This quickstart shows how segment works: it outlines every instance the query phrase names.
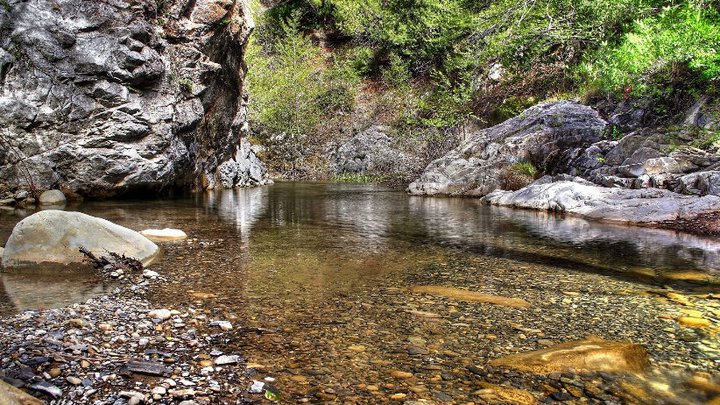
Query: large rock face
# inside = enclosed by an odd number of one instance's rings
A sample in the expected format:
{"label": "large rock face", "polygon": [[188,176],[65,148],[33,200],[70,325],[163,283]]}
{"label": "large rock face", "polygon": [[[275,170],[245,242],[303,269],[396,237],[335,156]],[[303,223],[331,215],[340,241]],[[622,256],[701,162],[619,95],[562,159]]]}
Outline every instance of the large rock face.
{"label": "large rock face", "polygon": [[246,116],[243,82],[245,70],[243,59],[244,48],[253,25],[245,0],[119,0],[97,1],[73,0],[4,0],[0,20],[0,181],[45,189],[56,188],[92,197],[100,197],[129,192],[198,184],[235,150]]}
{"label": "large rock face", "polygon": [[83,247],[97,255],[112,252],[135,258],[146,264],[150,262],[158,252],[159,248],[147,238],[132,230],[103,219],[76,212],[68,212],[56,210],[45,210],[32,215],[19,222],[15,227],[5,247],[2,258],[3,267],[11,267],[39,263],[56,263],[65,264],[81,262],[83,257],[78,248]]}
{"label": "large rock face", "polygon": [[562,101],[555,103],[543,104],[530,108],[518,116],[492,128],[481,130],[460,146],[445,156],[430,163],[421,177],[409,186],[408,191],[416,195],[461,195],[482,196],[502,187],[506,170],[516,164],[525,162],[546,173],[562,173],[567,171],[575,151],[583,149],[600,140],[606,128],[606,123],[595,110],[572,101]]}

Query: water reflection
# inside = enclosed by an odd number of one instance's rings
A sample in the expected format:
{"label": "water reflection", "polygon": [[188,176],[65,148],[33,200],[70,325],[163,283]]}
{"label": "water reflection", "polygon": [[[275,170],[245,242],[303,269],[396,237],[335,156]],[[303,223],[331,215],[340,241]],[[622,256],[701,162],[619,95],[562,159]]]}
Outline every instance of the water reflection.
{"label": "water reflection", "polygon": [[252,188],[206,192],[204,203],[210,212],[215,212],[221,218],[226,221],[234,224],[242,240],[245,242],[249,239],[250,231],[255,223],[266,211],[268,204],[268,187],[256,187]]}
{"label": "water reflection", "polygon": [[112,283],[101,280],[95,272],[88,267],[79,268],[75,266],[71,268],[65,266],[51,265],[39,265],[32,268],[6,270],[1,274],[3,293],[0,293],[0,301],[5,301],[5,306],[15,310],[58,308],[67,306],[100,295],[109,293],[112,288]]}

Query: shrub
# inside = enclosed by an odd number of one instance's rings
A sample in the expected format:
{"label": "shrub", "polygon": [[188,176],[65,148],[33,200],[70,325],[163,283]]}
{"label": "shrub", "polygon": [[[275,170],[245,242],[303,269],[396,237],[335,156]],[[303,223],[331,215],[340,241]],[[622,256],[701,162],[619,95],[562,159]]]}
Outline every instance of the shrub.
{"label": "shrub", "polygon": [[663,87],[674,82],[675,76],[684,73],[686,68],[702,82],[717,80],[720,74],[720,13],[714,8],[700,2],[692,2],[665,9],[657,16],[637,21],[617,45],[605,43],[598,52],[587,58],[578,71],[586,87],[596,87],[616,94],[637,96],[658,95],[673,89]]}

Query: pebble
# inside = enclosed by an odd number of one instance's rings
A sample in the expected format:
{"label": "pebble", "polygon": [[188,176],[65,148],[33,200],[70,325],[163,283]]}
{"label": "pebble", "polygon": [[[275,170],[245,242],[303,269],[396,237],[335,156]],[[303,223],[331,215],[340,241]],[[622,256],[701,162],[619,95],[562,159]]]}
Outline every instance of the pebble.
{"label": "pebble", "polygon": [[240,362],[240,356],[236,355],[224,355],[216,358],[214,362],[217,365],[221,365],[234,364]]}
{"label": "pebble", "polygon": [[399,370],[394,370],[390,372],[390,375],[396,378],[404,379],[411,378],[413,377],[413,373],[401,371]]}
{"label": "pebble", "polygon": [[74,385],[78,385],[82,384],[82,380],[79,378],[72,376],[68,376],[66,379],[69,383]]}
{"label": "pebble", "polygon": [[232,329],[233,327],[230,321],[213,321],[208,325],[212,326],[216,326],[221,328],[222,330],[227,331]]}
{"label": "pebble", "polygon": [[150,318],[157,319],[163,321],[169,319],[172,315],[170,310],[168,309],[156,309],[149,312],[148,315]]}

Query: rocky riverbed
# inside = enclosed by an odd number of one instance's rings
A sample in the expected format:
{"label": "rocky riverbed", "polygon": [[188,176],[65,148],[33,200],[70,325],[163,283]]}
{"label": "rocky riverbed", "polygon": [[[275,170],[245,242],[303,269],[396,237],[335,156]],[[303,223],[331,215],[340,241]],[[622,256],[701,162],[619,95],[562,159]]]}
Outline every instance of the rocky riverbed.
{"label": "rocky riverbed", "polygon": [[[159,243],[164,252],[145,278],[129,277],[110,295],[64,308],[23,312],[0,319],[0,368],[6,380],[43,399],[63,403],[343,403],[587,403],[623,403],[706,404],[720,395],[720,351],[717,336],[720,326],[720,303],[716,275],[687,270],[666,278],[655,278],[648,267],[607,270],[567,250],[562,258],[542,260],[555,252],[540,240],[522,246],[504,236],[518,232],[505,221],[501,233],[483,245],[467,240],[467,248],[449,246],[429,237],[418,240],[380,233],[377,215],[385,211],[380,199],[366,206],[356,191],[344,190],[335,197],[346,203],[358,228],[345,228],[329,206],[322,206],[323,220],[308,221],[309,211],[293,211],[303,219],[288,223],[286,215],[262,215],[252,207],[285,207],[298,196],[279,184],[276,193],[259,199],[268,203],[234,206],[218,220],[213,209],[169,205],[176,221],[170,225],[187,230],[190,240]],[[564,350],[594,335],[606,342],[632,342],[629,362],[612,360],[615,371],[573,369],[539,373],[523,368],[510,356],[541,350]],[[163,209],[136,210],[105,204],[92,213],[138,229],[169,224]],[[604,348],[593,339],[579,346]],[[308,189],[317,196],[330,193],[317,187]],[[640,373],[635,365],[647,361],[648,367]],[[305,195],[313,208],[322,203]],[[415,236],[419,229],[405,231]]]}

